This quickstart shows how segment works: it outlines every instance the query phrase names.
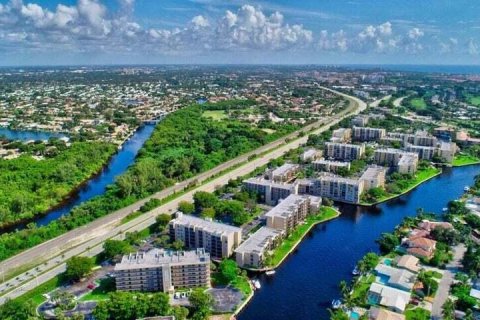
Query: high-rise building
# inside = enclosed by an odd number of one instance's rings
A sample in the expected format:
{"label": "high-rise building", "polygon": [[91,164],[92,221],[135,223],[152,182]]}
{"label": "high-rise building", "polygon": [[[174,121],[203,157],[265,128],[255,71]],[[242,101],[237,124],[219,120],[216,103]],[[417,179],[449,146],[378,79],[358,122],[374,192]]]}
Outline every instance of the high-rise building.
{"label": "high-rise building", "polygon": [[271,205],[277,205],[278,201],[287,197],[291,194],[297,194],[296,185],[287,183],[276,183],[272,181],[261,178],[251,178],[243,181],[243,185],[246,190],[257,193],[264,200],[266,204]]}
{"label": "high-rise building", "polygon": [[171,292],[177,289],[193,288],[198,287],[210,287],[210,255],[203,249],[199,249],[192,251],[168,251],[161,249],[154,249],[147,252],[141,252],[124,256],[120,263],[116,264],[114,270],[116,286],[117,290],[130,291],[154,291]]}
{"label": "high-rise building", "polygon": [[200,248],[204,248],[206,252],[210,253],[210,257],[217,259],[228,257],[232,254],[234,249],[239,245],[242,239],[242,229],[240,228],[208,220],[177,212],[176,218],[170,221],[169,226],[169,233],[171,241],[179,240],[183,241],[185,247],[191,249]]}
{"label": "high-rise building", "polygon": [[326,158],[332,158],[337,160],[348,161],[356,160],[361,158],[365,151],[365,144],[357,145],[340,143],[326,142],[325,145],[325,151],[324,153]]}
{"label": "high-rise building", "polygon": [[284,233],[284,231],[267,227],[262,227],[255,232],[235,250],[236,263],[241,267],[248,267],[259,268],[264,266],[265,258],[266,254],[273,249],[280,243]]}
{"label": "high-rise building", "polygon": [[353,127],[353,140],[356,141],[379,141],[386,136],[386,130],[382,128],[360,127]]}

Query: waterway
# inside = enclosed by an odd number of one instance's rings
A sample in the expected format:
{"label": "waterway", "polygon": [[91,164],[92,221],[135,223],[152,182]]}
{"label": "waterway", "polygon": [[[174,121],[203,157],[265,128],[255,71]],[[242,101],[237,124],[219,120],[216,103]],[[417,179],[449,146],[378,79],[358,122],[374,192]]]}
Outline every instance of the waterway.
{"label": "waterway", "polygon": [[480,165],[455,168],[446,168],[442,174],[421,185],[408,194],[380,205],[368,208],[349,205],[340,205],[341,216],[337,219],[317,226],[309,233],[296,250],[276,271],[275,275],[268,277],[263,274],[260,278],[262,288],[255,295],[250,303],[238,317],[239,320],[293,320],[297,319],[308,320],[329,319],[328,309],[332,300],[340,297],[338,286],[341,280],[349,281],[352,277],[351,272],[358,260],[369,251],[379,251],[375,241],[384,232],[391,232],[404,217],[415,215],[418,208],[422,208],[427,212],[433,212],[440,214],[449,201],[457,199],[463,192],[464,186],[472,184],[474,176],[480,173]]}
{"label": "waterway", "polygon": [[[145,142],[151,135],[155,127],[155,124],[145,124],[136,131],[129,140],[124,143],[119,151],[110,159],[108,163],[101,172],[93,177],[81,186],[77,192],[59,206],[33,221],[39,226],[45,225],[52,221],[57,219],[66,214],[74,207],[82,203],[102,194],[106,191],[107,186],[114,182],[116,177],[124,173],[127,169],[134,161],[138,152]],[[8,134],[4,133],[4,135],[13,139],[29,140],[48,139],[50,133],[40,132],[22,132],[23,139],[18,136],[17,132],[9,130]],[[0,130],[0,135],[3,133]]]}

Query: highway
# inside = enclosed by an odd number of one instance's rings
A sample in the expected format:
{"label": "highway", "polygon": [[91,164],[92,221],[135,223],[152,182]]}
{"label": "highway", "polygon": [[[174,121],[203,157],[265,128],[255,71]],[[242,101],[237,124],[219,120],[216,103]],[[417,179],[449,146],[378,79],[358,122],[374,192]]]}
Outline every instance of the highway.
{"label": "highway", "polygon": [[[366,109],[366,103],[358,99],[328,88],[319,87],[340,95],[349,100],[350,104],[347,109],[334,116],[312,124],[281,139],[217,166],[213,169],[163,190],[135,203],[60,236],[21,253],[0,263],[0,279],[4,281],[0,285],[0,304],[3,304],[5,300],[17,297],[60,274],[66,270],[65,261],[71,257],[79,255],[94,256],[101,252],[104,241],[108,239],[123,239],[125,233],[142,230],[155,223],[155,217],[163,213],[174,213],[180,201],[191,201],[194,193],[198,191],[214,191],[216,187],[226,184],[229,180],[249,174],[256,168],[267,164],[270,160],[280,157],[292,149],[296,149],[307,142],[309,134],[297,139],[299,132],[313,133],[317,134],[327,130],[346,117],[360,112]],[[121,224],[122,219],[132,212],[136,211],[151,198],[163,199],[176,193],[181,192],[193,183],[199,184],[199,185],[158,207],[126,223]],[[14,274],[16,270],[26,270],[12,278],[7,276]],[[252,156],[261,154],[262,155],[249,161]],[[232,169],[222,175],[227,169]]]}

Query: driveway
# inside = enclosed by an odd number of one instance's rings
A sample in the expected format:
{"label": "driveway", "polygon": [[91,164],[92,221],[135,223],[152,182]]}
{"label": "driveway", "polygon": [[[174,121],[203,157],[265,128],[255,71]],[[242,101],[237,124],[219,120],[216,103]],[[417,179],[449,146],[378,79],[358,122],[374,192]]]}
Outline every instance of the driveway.
{"label": "driveway", "polygon": [[459,244],[453,248],[454,252],[454,256],[452,261],[448,264],[441,280],[439,286],[437,293],[433,302],[431,315],[434,320],[438,320],[442,319],[442,307],[444,303],[445,303],[449,296],[450,287],[454,280],[455,274],[460,270],[461,266],[461,261],[466,251],[466,248],[464,244]]}

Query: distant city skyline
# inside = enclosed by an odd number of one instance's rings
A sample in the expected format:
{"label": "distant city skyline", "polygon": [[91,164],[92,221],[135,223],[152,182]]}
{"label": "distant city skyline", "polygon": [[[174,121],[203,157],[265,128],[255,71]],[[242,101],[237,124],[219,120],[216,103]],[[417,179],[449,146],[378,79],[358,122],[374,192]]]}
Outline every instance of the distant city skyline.
{"label": "distant city skyline", "polygon": [[0,0],[0,66],[120,64],[411,64],[480,65],[480,3],[466,0],[451,1],[403,0],[364,1],[352,0],[307,0],[295,2],[284,0],[243,1],[197,0],[104,0],[31,0]]}

